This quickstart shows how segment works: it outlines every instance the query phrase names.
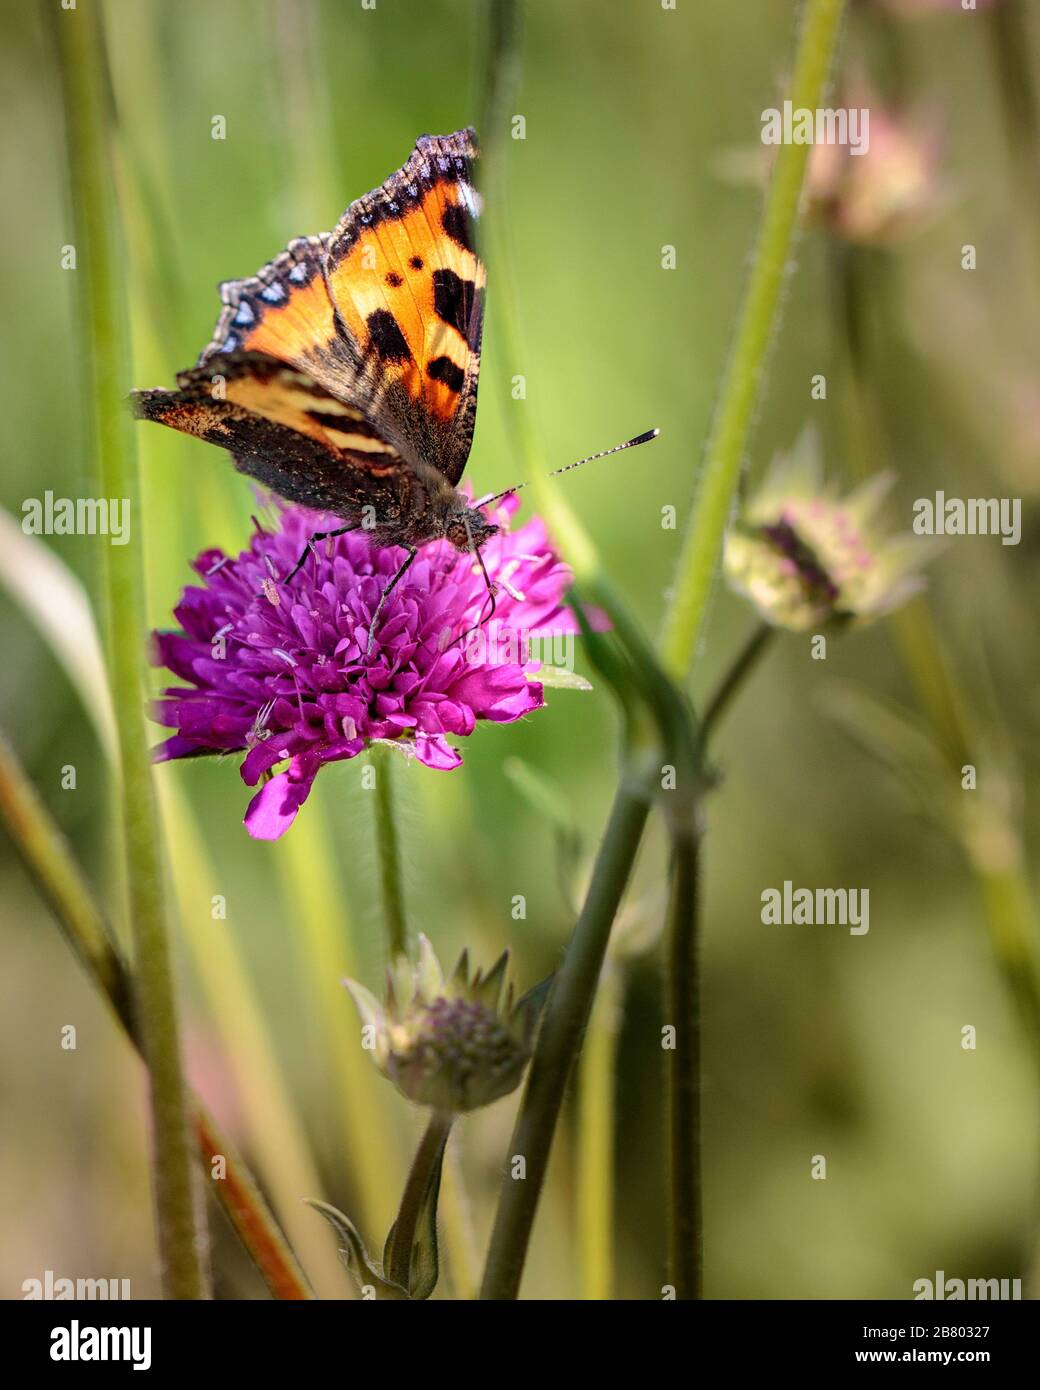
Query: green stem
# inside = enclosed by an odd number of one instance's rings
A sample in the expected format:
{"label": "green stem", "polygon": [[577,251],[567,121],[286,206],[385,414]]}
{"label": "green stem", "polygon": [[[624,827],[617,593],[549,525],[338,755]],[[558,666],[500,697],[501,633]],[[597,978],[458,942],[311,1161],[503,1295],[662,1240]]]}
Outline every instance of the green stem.
{"label": "green stem", "polygon": [[[480,1296],[484,1299],[511,1299],[517,1297],[533,1221],[545,1176],[553,1138],[570,1073],[588,1019],[596,985],[601,973],[611,928],[634,862],[650,805],[623,785],[618,791],[593,872],[589,892],[550,995],[511,1143],[509,1168],[504,1178]],[[523,1159],[523,1177],[514,1177],[515,1160]]]}
{"label": "green stem", "polygon": [[[392,964],[401,955],[407,956],[409,939],[402,876],[400,846],[394,806],[393,765],[394,754],[391,749],[373,750],[373,765],[375,769],[376,833],[388,960]],[[462,1175],[456,1166],[449,1179],[450,1200],[447,1215],[444,1221],[446,1246],[453,1273],[460,1287],[471,1287],[473,1277],[467,1274],[470,1262],[466,1215],[466,1193]],[[407,1201],[415,1170],[408,1181],[403,1202]],[[441,1157],[437,1158],[437,1179],[440,1183]],[[400,1214],[394,1244],[398,1249]],[[446,1129],[440,1151],[442,1157],[447,1135]],[[431,1132],[435,1129],[436,1115],[431,1122]],[[406,1258],[411,1259],[411,1247],[409,1243]],[[397,1282],[392,1273],[387,1276]]]}
{"label": "green stem", "polygon": [[713,693],[708,700],[700,724],[702,744],[706,747],[711,734],[730,706],[736,694],[762,658],[777,630],[766,623],[760,623],[754,629]]}
{"label": "green stem", "polygon": [[[0,734],[0,812],[29,875],[51,909],[67,941],[109,1003],[132,1044],[141,1052],[131,1005],[131,984],[126,967],[114,944],[88,884],[61,833],[37,795],[5,738]],[[212,1160],[219,1155],[224,1161],[225,1177],[211,1186],[273,1296],[280,1299],[310,1299],[313,1295],[255,1181],[197,1097],[192,1104],[193,1123],[205,1171],[211,1171]]]}
{"label": "green stem", "polygon": [[454,1118],[451,1112],[434,1111],[416,1153],[403,1194],[388,1248],[384,1272],[387,1278],[407,1292],[412,1282],[412,1261],[420,1220],[432,1200],[435,1213],[443,1156]]}
{"label": "green stem", "polygon": [[407,955],[408,943],[408,931],[403,889],[399,838],[395,816],[392,759],[395,755],[388,749],[377,750],[372,749],[372,763],[375,779],[375,827],[388,960],[392,964],[399,955]]}
{"label": "green stem", "polygon": [[[677,681],[684,679],[695,654],[765,377],[769,348],[777,330],[783,286],[796,234],[808,149],[802,145],[781,146],[765,204],[761,230],[730,364],[722,387],[706,449],[706,463],[686,533],[661,641],[664,666]],[[673,822],[671,896],[669,914],[667,997],[669,1019],[677,1033],[667,1072],[670,1176],[670,1278],[680,1299],[700,1298],[702,1262],[700,1138],[700,994],[697,904],[700,828],[681,817]],[[821,107],[845,7],[841,0],[807,0],[790,98],[797,109]],[[766,633],[757,633],[711,702],[701,734],[702,744],[766,645]]]}
{"label": "green stem", "polygon": [[332,866],[338,861],[329,832],[327,806],[319,790],[311,799],[316,800],[306,839],[286,835],[274,848],[274,860],[284,878],[287,906],[292,903],[298,926],[307,986],[331,1075],[335,1107],[342,1125],[342,1160],[356,1199],[361,1229],[385,1229],[391,1218],[405,1176],[396,1136],[391,1130],[379,1075],[357,1042],[356,1027],[346,1000],[342,979],[357,976],[353,947],[353,925],[343,902],[342,885]]}
{"label": "green stem", "polygon": [[577,1202],[582,1295],[585,1300],[600,1301],[612,1299],[614,1293],[615,1119],[616,1070],[624,970],[617,962],[607,958],[579,1058],[579,1116],[577,1136]]}
{"label": "green stem", "polygon": [[125,402],[130,355],[109,152],[112,125],[100,4],[95,0],[74,10],[52,10],[58,43],[82,301],[82,357],[87,366],[99,495],[127,500],[132,518],[128,545],[104,547],[111,684],[117,715],[121,772],[122,828],[130,921],[135,951],[135,1013],[150,1081],[154,1197],[164,1292],[169,1298],[194,1299],[206,1296],[198,1227],[162,880],[162,866],[144,719],[141,667],[144,648],[142,525],[132,427]]}
{"label": "green stem", "polygon": [[[620,659],[602,643],[598,649],[586,630],[590,651],[598,650],[625,713],[628,727],[626,763],[588,895],[547,1006],[513,1137],[512,1154],[525,1160],[525,1178],[504,1177],[481,1293],[481,1298],[516,1298],[563,1095],[589,1014],[618,904],[634,862],[649,809],[646,775],[657,748],[646,746],[647,721],[663,733],[663,749],[687,748],[692,737],[674,691],[654,659],[644,660],[640,636],[604,580],[596,553],[581,523],[549,480],[537,476],[533,437],[524,418],[520,439],[535,493],[584,590],[605,601],[621,648]],[[723,389],[714,437],[726,447],[709,450],[723,464],[721,479],[717,465],[687,541],[673,610],[665,630],[671,669],[684,677],[695,643],[739,471],[746,433],[764,378],[764,358],[779,306],[779,291],[790,256],[805,159],[805,147],[782,147],[766,208],[758,255],[769,264],[755,269],[736,354]],[[797,104],[819,107],[843,8],[842,0],[808,0],[798,59],[794,94]],[[517,26],[500,25],[499,43],[490,49],[491,64],[511,73]],[[507,302],[499,324],[505,323],[507,348],[516,344],[512,305]],[[699,548],[706,533],[711,541],[709,556],[701,556]],[[682,795],[692,795],[696,767],[690,766],[690,784]],[[730,468],[726,461],[736,439],[736,456]],[[691,587],[690,571],[701,572]],[[497,109],[491,97],[486,109]]]}
{"label": "green stem", "polygon": [[667,950],[667,1020],[674,1029],[673,1048],[666,1051],[669,1149],[669,1280],[679,1301],[701,1298],[702,1255],[700,1113],[700,1055],[701,1051],[698,903],[699,833],[695,830],[673,836]]}
{"label": "green stem", "polygon": [[[705,464],[677,566],[672,601],[661,633],[664,665],[678,681],[684,679],[695,654],[724,537],[764,382],[770,345],[776,334],[784,285],[791,262],[809,146],[796,144],[780,145],[764,209],[762,225],[730,362],[724,379],[705,451]],[[822,107],[844,9],[844,0],[806,0],[791,92],[793,107],[814,110]]]}

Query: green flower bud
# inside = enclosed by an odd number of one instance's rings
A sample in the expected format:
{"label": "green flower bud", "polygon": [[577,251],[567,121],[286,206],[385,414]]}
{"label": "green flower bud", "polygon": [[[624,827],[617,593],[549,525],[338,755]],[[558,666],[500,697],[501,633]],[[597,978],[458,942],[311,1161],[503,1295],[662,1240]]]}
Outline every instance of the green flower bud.
{"label": "green flower bud", "polygon": [[428,939],[419,936],[419,962],[414,967],[402,958],[389,973],[386,1003],[381,1005],[369,991],[351,979],[345,981],[369,1035],[374,1058],[380,1069],[410,1101],[446,1112],[463,1112],[484,1106],[516,1089],[529,1058],[536,1011],[529,999],[514,1005],[512,985],[503,993],[509,953],[505,952],[485,976],[479,970],[470,978],[468,954],[464,951],[450,980],[446,980]]}
{"label": "green flower bud", "polygon": [[821,482],[816,435],[807,429],[789,456],[779,456],[725,542],[724,569],[729,585],[749,599],[768,623],[796,631],[817,630],[832,622],[863,624],[892,610],[919,591],[925,584],[918,571],[935,549],[933,542],[911,535],[887,536],[878,522],[878,511],[893,479],[888,475],[877,475],[845,497]]}

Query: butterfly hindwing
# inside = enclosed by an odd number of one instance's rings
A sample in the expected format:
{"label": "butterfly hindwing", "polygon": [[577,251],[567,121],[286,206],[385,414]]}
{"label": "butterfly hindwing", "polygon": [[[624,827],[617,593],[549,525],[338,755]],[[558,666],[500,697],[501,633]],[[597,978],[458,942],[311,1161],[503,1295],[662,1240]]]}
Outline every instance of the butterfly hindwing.
{"label": "butterfly hindwing", "polygon": [[402,457],[360,410],[331,395],[312,376],[266,355],[241,349],[209,356],[204,366],[179,374],[177,391],[155,390],[135,393],[136,413],[213,443],[230,451],[238,468],[294,503],[334,512],[346,521],[359,521],[362,507],[372,504],[383,522],[403,513],[411,486],[409,471]]}

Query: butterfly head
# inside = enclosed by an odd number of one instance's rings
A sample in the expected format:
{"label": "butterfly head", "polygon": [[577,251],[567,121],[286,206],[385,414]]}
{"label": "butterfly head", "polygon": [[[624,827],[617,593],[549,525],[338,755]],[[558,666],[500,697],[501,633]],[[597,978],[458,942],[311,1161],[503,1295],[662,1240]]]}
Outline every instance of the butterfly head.
{"label": "butterfly head", "polygon": [[479,551],[488,540],[499,531],[499,527],[487,520],[481,511],[469,505],[461,497],[457,505],[453,506],[446,519],[444,533],[447,540],[458,550],[463,553]]}

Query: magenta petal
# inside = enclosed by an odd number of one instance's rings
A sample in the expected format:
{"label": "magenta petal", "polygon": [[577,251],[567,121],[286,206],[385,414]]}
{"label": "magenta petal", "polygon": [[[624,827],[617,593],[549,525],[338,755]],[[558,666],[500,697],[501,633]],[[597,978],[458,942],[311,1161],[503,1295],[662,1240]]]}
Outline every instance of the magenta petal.
{"label": "magenta petal", "polygon": [[[154,658],[172,672],[177,683],[161,692],[152,716],[172,732],[155,757],[169,759],[238,751],[244,754],[241,777],[256,790],[245,819],[255,838],[276,839],[292,824],[320,767],[354,757],[374,740],[405,736],[405,746],[426,766],[446,771],[461,765],[461,754],[449,742],[471,735],[479,721],[507,722],[524,716],[544,703],[540,684],[525,679],[522,633],[542,630],[551,635],[574,630],[574,616],[565,605],[570,572],[553,550],[543,523],[535,519],[512,533],[507,525],[519,502],[510,495],[490,513],[501,528],[482,551],[491,579],[502,576],[497,618],[463,649],[455,639],[473,629],[486,603],[486,587],[471,558],[440,539],[423,545],[409,573],[384,605],[372,650],[368,650],[369,628],[388,582],[405,554],[354,532],[334,537],[311,552],[302,568],[288,577],[312,533],[337,528],[338,519],[296,507],[283,506],[236,557],[206,551],[195,564],[199,582],[186,588],[174,614],[182,632],[156,635]],[[273,776],[288,757],[289,768]]]}
{"label": "magenta petal", "polygon": [[252,799],[244,818],[246,829],[254,839],[269,840],[277,839],[292,825],[301,806],[309,794],[313,779],[297,780],[287,771],[272,777]]}
{"label": "magenta petal", "polygon": [[418,761],[431,768],[439,770],[451,770],[462,764],[462,755],[439,735],[417,734],[415,738],[415,750]]}
{"label": "magenta petal", "polygon": [[174,735],[153,749],[152,754],[152,761],[157,763],[175,759],[217,754],[219,750],[180,735]]}
{"label": "magenta petal", "polygon": [[243,781],[248,785],[256,785],[262,775],[277,763],[284,760],[285,752],[281,747],[281,739],[276,747],[269,742],[261,743],[253,747],[243,762],[240,770]]}

